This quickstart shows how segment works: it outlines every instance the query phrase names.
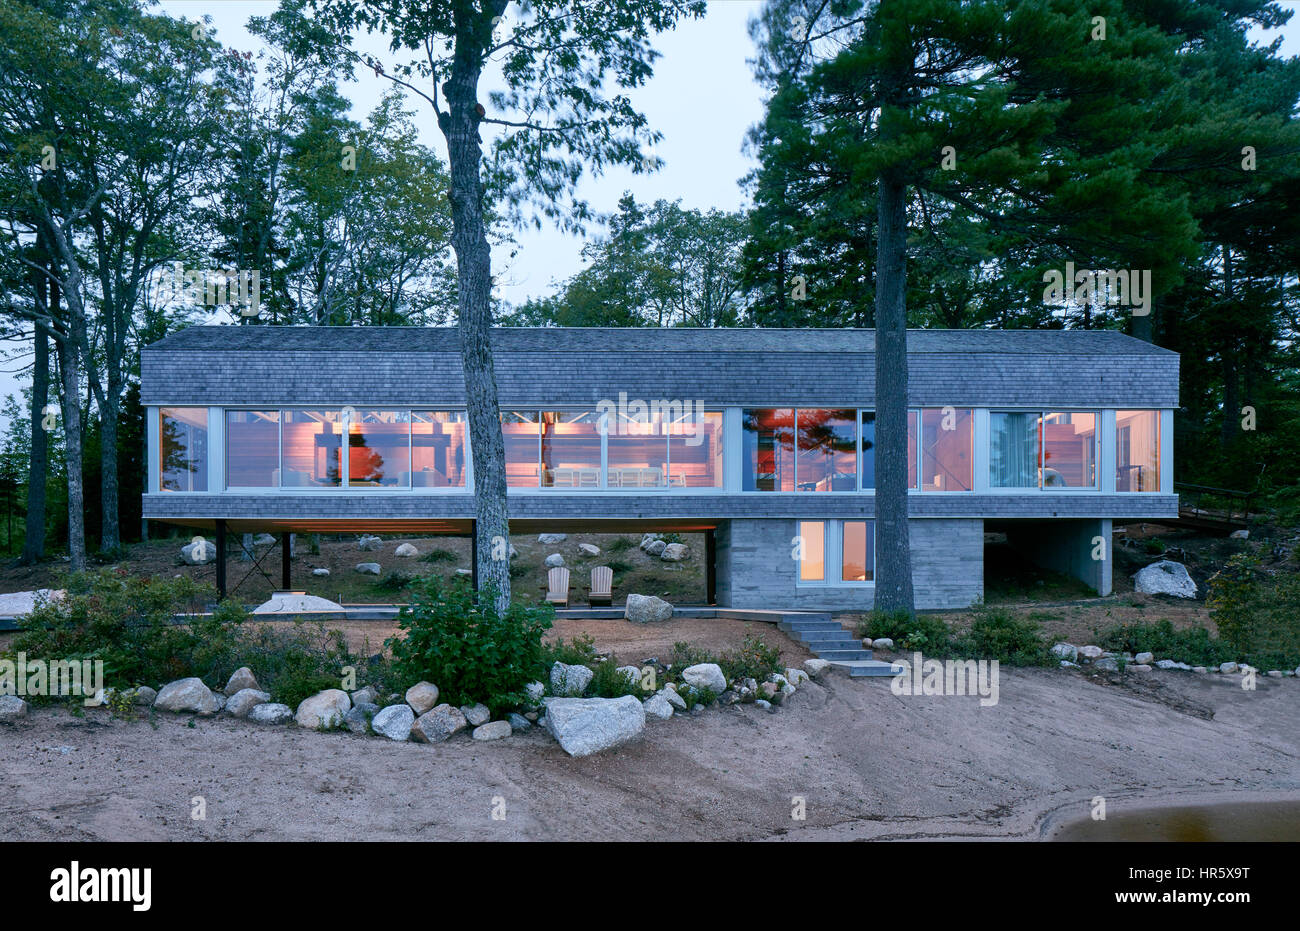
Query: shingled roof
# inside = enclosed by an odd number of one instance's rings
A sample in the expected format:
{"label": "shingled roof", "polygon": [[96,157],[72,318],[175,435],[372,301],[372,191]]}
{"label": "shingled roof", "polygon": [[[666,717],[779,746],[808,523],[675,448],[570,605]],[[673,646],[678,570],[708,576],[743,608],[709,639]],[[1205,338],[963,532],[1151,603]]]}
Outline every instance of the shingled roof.
{"label": "shingled roof", "polygon": [[[589,404],[626,392],[630,398],[700,399],[708,403],[869,406],[874,403],[874,329],[499,328],[492,331],[498,388],[502,405]],[[145,404],[274,405],[464,404],[459,335],[455,328],[258,326],[187,327],[145,348],[142,353],[142,398]],[[913,404],[1176,407],[1178,403],[1178,355],[1114,331],[1010,330],[911,330],[909,334],[909,396]]]}

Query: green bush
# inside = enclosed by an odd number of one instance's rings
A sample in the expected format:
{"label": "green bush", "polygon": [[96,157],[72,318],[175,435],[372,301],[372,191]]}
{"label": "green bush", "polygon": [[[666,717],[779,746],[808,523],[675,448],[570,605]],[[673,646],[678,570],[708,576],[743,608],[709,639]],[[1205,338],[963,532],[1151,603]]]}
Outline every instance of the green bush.
{"label": "green bush", "polygon": [[[196,614],[212,591],[185,578],[162,580],[129,575],[119,570],[75,574],[64,581],[67,597],[41,606],[28,617],[28,629],[15,640],[12,650],[33,658],[103,660],[105,687],[124,689],[141,683],[157,687],[179,678],[199,677],[211,688],[223,688],[235,669],[247,665],[273,699],[294,707],[303,699],[320,690],[340,687],[344,667],[355,664],[339,631],[327,632],[321,624],[247,624],[249,617],[243,607],[233,600],[221,601],[210,614]],[[175,616],[193,612],[189,624],[176,624]]]}
{"label": "green bush", "polygon": [[412,573],[402,570],[393,570],[374,583],[375,590],[383,592],[396,593],[404,590],[413,583],[416,577]]}
{"label": "green bush", "polygon": [[858,635],[872,639],[887,638],[893,640],[897,649],[901,651],[919,651],[935,656],[943,655],[949,650],[951,639],[951,629],[941,617],[930,615],[913,615],[905,610],[887,612],[874,610],[861,618],[858,627]]}
{"label": "green bush", "polygon": [[784,673],[779,647],[769,645],[756,636],[747,635],[739,649],[724,653],[718,662],[729,684],[744,678],[752,678],[761,683],[774,673]]}
{"label": "green bush", "polygon": [[1242,659],[1261,669],[1288,669],[1300,664],[1300,574],[1283,570],[1269,572],[1262,569],[1255,558],[1246,554],[1238,554],[1229,558],[1223,569],[1209,580],[1207,603],[1222,640],[1238,654],[1230,659]]}
{"label": "green bush", "polygon": [[623,559],[612,559],[605,562],[605,566],[609,567],[616,577],[630,572],[635,568],[633,564]]}
{"label": "green bush", "polygon": [[537,676],[544,665],[542,635],[553,625],[554,611],[549,605],[527,606],[512,603],[504,613],[497,611],[495,592],[488,587],[478,593],[478,602],[467,585],[446,585],[438,578],[423,578],[412,586],[411,603],[401,610],[398,626],[406,636],[387,640],[396,674],[409,683],[425,680],[436,683],[445,701],[455,705],[483,702],[495,713],[515,708],[525,700],[524,687]]}
{"label": "green bush", "polygon": [[626,695],[632,695],[638,698],[644,698],[646,693],[640,688],[640,680],[633,682],[622,673],[618,671],[619,663],[615,657],[611,656],[593,666],[594,676],[586,691],[588,696],[606,698],[617,698]]}
{"label": "green bush", "polygon": [[544,669],[549,676],[549,668],[556,662],[572,665],[584,665],[591,666],[595,664],[597,655],[594,644],[594,639],[589,635],[579,635],[567,644],[562,637],[550,644],[544,644],[542,653]]}
{"label": "green bush", "polygon": [[636,541],[629,537],[617,537],[608,544],[607,548],[608,552],[616,554],[621,553],[634,548],[638,545]]}
{"label": "green bush", "polygon": [[1019,618],[1002,609],[981,607],[976,610],[970,629],[962,635],[953,639],[953,648],[955,652],[979,659],[995,659],[1004,664],[1016,666],[1049,665],[1053,659],[1043,639],[1040,625],[1032,619]]}
{"label": "green bush", "polygon": [[1159,659],[1172,659],[1194,665],[1214,666],[1235,659],[1235,651],[1220,639],[1212,638],[1207,629],[1199,627],[1176,631],[1171,622],[1166,619],[1155,622],[1137,622],[1115,625],[1096,633],[1097,645],[1114,652],[1151,652]]}
{"label": "green bush", "polygon": [[433,564],[457,562],[460,558],[458,554],[452,550],[441,548],[434,548],[420,558],[422,562],[435,563]]}

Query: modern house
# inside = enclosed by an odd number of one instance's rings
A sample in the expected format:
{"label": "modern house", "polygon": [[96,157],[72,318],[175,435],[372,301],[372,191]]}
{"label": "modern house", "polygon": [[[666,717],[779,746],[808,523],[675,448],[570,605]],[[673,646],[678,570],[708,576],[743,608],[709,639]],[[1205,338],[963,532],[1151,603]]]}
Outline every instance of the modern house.
{"label": "modern house", "polygon": [[[708,600],[723,607],[852,610],[872,605],[875,556],[874,335],[873,330],[639,329],[497,329],[493,337],[504,439],[512,532],[704,532]],[[148,413],[149,455],[144,517],[211,532],[355,532],[472,533],[474,483],[456,329],[224,326],[186,328],[142,350],[142,397]],[[1082,579],[1102,593],[1110,592],[1112,520],[1174,517],[1172,412],[1178,403],[1178,355],[1113,331],[920,331],[909,333],[910,536],[918,608],[962,608],[983,595],[985,532],[1000,532],[1029,558]]]}

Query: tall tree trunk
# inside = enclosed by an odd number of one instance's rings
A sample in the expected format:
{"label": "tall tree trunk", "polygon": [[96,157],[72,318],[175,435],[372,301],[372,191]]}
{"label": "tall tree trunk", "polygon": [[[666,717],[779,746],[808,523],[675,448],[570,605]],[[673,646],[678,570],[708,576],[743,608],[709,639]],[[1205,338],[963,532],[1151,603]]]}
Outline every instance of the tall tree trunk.
{"label": "tall tree trunk", "polygon": [[99,399],[101,440],[101,531],[100,550],[105,553],[115,553],[120,547],[118,452],[118,428],[120,413],[120,405],[113,384],[115,379],[111,378],[105,397]]}
{"label": "tall tree trunk", "polygon": [[906,183],[894,172],[885,172],[878,179],[878,246],[876,276],[876,332],[875,365],[877,483],[875,496],[877,539],[875,603],[876,610],[915,612],[908,519],[907,393],[908,375],[906,313]]}
{"label": "tall tree trunk", "polygon": [[[34,564],[43,558],[46,530],[45,522],[46,482],[48,470],[48,432],[43,425],[49,394],[49,340],[45,326],[37,321],[34,334],[34,357],[31,400],[30,458],[28,471],[26,521],[24,543],[19,562],[24,565]],[[49,288],[51,296],[46,305],[52,315],[57,304],[57,284]]]}
{"label": "tall tree trunk", "polygon": [[61,377],[61,405],[65,436],[65,454],[68,488],[68,543],[72,571],[83,571],[87,566],[87,560],[84,523],[84,492],[82,462],[82,436],[79,392],[77,339],[70,334],[57,341],[59,365]]}
{"label": "tall tree trunk", "polygon": [[[443,86],[449,111],[438,119],[447,142],[451,186],[449,195],[453,222],[452,243],[457,259],[459,328],[475,489],[477,577],[479,587],[495,586],[498,610],[504,611],[510,601],[508,546],[509,530],[504,449],[491,340],[491,256],[485,228],[477,88],[482,66],[480,44],[458,36],[456,54],[449,80]],[[485,19],[481,31],[491,36]],[[483,16],[495,15],[490,8]]]}

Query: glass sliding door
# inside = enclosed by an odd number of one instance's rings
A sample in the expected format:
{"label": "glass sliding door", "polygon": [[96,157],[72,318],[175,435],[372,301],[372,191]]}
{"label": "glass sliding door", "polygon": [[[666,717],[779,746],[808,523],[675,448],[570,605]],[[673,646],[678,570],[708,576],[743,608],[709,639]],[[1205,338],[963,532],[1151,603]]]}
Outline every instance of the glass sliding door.
{"label": "glass sliding door", "polygon": [[1038,413],[992,411],[990,415],[990,486],[997,488],[1037,488],[1039,484]]}

